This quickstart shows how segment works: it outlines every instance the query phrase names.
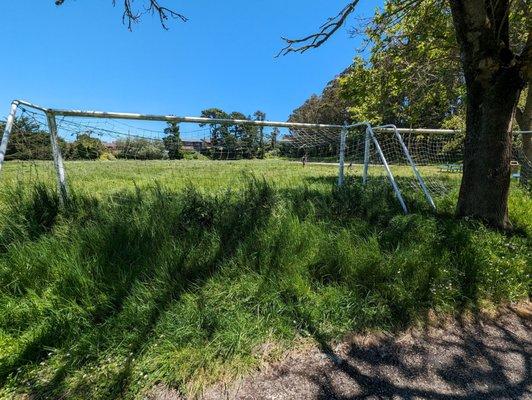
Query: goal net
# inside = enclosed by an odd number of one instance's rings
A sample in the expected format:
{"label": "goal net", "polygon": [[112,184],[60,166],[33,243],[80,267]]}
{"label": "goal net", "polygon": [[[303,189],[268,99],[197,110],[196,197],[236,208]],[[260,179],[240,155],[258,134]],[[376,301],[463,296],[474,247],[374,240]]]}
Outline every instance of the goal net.
{"label": "goal net", "polygon": [[[393,126],[373,127],[367,124],[356,124],[348,126],[282,122],[258,121],[251,118],[238,120],[47,109],[21,101],[15,103],[11,114],[1,127],[4,133],[0,151],[0,165],[4,190],[12,184],[23,185],[39,180],[51,185],[55,181],[65,197],[69,189],[96,194],[157,183],[174,188],[192,185],[205,190],[236,188],[251,174],[281,186],[290,187],[299,184],[325,186],[332,184],[358,184],[371,185],[385,181],[394,192],[404,211],[408,211],[408,203],[414,195],[434,208],[439,199],[458,191],[462,172],[463,134],[454,130],[398,129]],[[520,140],[516,135],[512,175],[518,177],[521,169],[531,165],[520,153]]]}

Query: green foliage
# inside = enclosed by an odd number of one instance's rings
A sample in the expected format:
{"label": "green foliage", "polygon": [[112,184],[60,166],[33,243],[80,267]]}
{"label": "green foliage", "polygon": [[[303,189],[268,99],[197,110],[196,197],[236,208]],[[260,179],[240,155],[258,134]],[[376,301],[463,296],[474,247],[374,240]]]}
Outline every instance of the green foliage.
{"label": "green foliage", "polygon": [[[7,160],[52,160],[52,153],[49,133],[42,130],[41,126],[25,115],[15,119],[14,125],[12,131],[5,158]],[[66,147],[65,140],[59,139],[60,147],[64,150]],[[5,122],[0,122],[0,132],[4,132]]]}
{"label": "green foliage", "polygon": [[163,139],[164,146],[167,152],[169,159],[183,159],[182,142],[180,136],[180,129],[178,123],[169,123],[167,128],[164,131],[165,135],[166,135]]}
{"label": "green foliage", "polygon": [[[257,152],[256,156],[261,159],[264,158],[266,149],[265,140],[264,127],[260,127],[254,128],[258,135]],[[253,114],[255,122],[256,121],[265,121],[266,119],[266,113],[263,112],[259,110],[258,110]]]}
{"label": "green foliage", "polygon": [[[216,124],[212,123],[208,125],[211,133],[210,134],[211,138],[210,138],[212,146],[222,146],[226,145],[226,140],[230,135],[227,126],[222,124]],[[229,114],[220,109],[216,108],[212,108],[201,111],[201,117],[207,118],[218,119],[229,119]],[[202,127],[208,124],[201,124]]]}
{"label": "green foliage", "polygon": [[89,132],[85,133],[77,134],[76,140],[68,145],[67,158],[82,160],[83,159],[90,160],[94,160],[99,159],[106,149],[100,139],[91,137]]}
{"label": "green foliage", "polygon": [[[358,121],[369,121],[375,124],[390,123],[403,127],[429,127],[436,128],[456,123],[458,118],[465,120],[463,108],[466,100],[465,84],[460,61],[460,55],[448,2],[443,0],[425,0],[414,4],[399,0],[387,0],[383,9],[378,9],[373,18],[364,31],[366,46],[370,48],[370,57],[366,60],[360,57],[356,57],[351,67],[339,77],[339,84],[343,96],[349,105],[352,119]],[[524,1],[511,2],[509,11],[511,44],[512,49],[520,54],[526,42],[527,22],[529,25],[529,11]]]}
{"label": "green foliage", "polygon": [[[102,195],[97,200],[91,195],[77,193],[62,211],[53,191],[42,186],[17,188],[3,197],[0,251],[0,397],[12,399],[25,397],[82,399],[141,398],[158,382],[191,394],[217,379],[234,377],[259,365],[265,355],[257,351],[265,342],[280,350],[302,337],[331,341],[351,331],[370,329],[394,329],[424,319],[430,309],[440,313],[452,313],[503,301],[514,301],[530,295],[532,266],[530,199],[524,191],[511,192],[511,215],[521,234],[511,235],[494,232],[473,221],[458,221],[448,216],[452,206],[441,205],[440,215],[433,215],[419,203],[414,214],[403,216],[391,191],[380,179],[372,179],[366,189],[350,179],[345,187],[330,191],[335,175],[304,175],[313,167],[299,168],[300,180],[274,186],[259,179],[243,178],[235,191],[214,190],[197,177],[198,186],[176,191],[157,186],[109,192],[115,185],[97,177]],[[291,164],[280,164],[278,171],[270,161],[263,169],[286,180]]]}
{"label": "green foliage", "polygon": [[280,129],[276,127],[272,129],[272,130],[270,133],[270,143],[269,150],[272,151],[276,149],[277,147],[278,142],[280,133]]}
{"label": "green foliage", "polygon": [[[237,125],[226,123],[221,124],[217,123],[204,123],[199,126],[209,126],[210,132],[211,151],[210,158],[248,159],[257,158],[263,158],[265,149],[264,142],[264,132],[262,128],[252,125]],[[222,119],[252,120],[251,117],[236,111],[229,114],[222,110],[217,108],[202,110],[201,116],[205,118]],[[260,111],[254,113],[255,120],[264,120],[266,114]]]}
{"label": "green foliage", "polygon": [[289,118],[289,122],[315,123],[328,124],[343,124],[348,118],[346,111],[349,103],[342,95],[341,78],[350,72],[349,68],[339,76],[327,84],[321,95],[313,95],[301,106],[293,111]]}
{"label": "green foliage", "polygon": [[357,56],[348,74],[339,79],[343,94],[349,102],[352,118],[359,121],[369,121],[376,124],[389,123],[404,127],[439,127],[463,107],[465,96],[459,56],[451,17],[447,2],[440,0],[429,0],[421,2],[414,11],[401,11],[404,6],[403,1],[387,1],[384,10],[377,11],[372,22],[365,31],[371,50],[368,62]]}
{"label": "green foliage", "polygon": [[183,153],[183,159],[188,160],[208,160],[208,157],[207,157],[196,151],[188,151]]}
{"label": "green foliage", "polygon": [[164,143],[154,140],[139,138],[127,138],[125,139],[120,139],[116,140],[116,157],[124,159],[151,160],[164,159],[168,157]]}

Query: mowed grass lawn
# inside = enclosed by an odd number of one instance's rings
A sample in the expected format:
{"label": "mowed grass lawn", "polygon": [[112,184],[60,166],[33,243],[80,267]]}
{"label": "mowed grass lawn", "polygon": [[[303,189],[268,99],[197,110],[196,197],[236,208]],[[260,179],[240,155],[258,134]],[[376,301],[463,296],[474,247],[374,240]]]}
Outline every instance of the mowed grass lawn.
{"label": "mowed grass lawn", "polygon": [[529,193],[512,184],[509,213],[516,229],[512,234],[495,232],[472,220],[456,220],[452,214],[460,175],[439,174],[436,167],[421,167],[433,187],[446,188],[445,195],[437,196],[438,213],[431,212],[419,191],[412,188],[409,168],[393,167],[412,213],[404,216],[380,169],[372,168],[372,178],[366,188],[360,185],[360,165],[348,171],[347,185],[336,188],[337,166],[309,165],[277,160],[228,162],[194,161],[163,162],[159,161],[67,162],[66,168],[73,197],[60,209],[50,163],[9,162],[0,177],[0,399],[83,399],[142,398],[160,383],[192,396],[208,384],[237,377],[280,355],[287,349],[310,341],[326,343],[354,331],[399,329],[414,324],[424,324],[429,314],[446,315],[493,307],[501,303],[528,298],[531,292],[532,238],[532,201]]}

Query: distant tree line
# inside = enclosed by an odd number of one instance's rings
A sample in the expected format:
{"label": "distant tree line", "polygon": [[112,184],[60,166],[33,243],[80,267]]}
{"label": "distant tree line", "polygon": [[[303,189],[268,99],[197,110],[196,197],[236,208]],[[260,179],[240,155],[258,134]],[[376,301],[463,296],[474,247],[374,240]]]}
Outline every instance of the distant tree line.
{"label": "distant tree line", "polygon": [[[59,145],[64,158],[72,160],[89,160],[121,158],[126,159],[178,159],[183,158],[179,128],[178,124],[170,124],[164,131],[165,135],[162,141],[135,137],[128,137],[119,139],[107,146],[93,131],[77,132],[75,140],[69,142],[59,137]],[[6,160],[52,160],[52,152],[49,132],[45,130],[36,122],[25,116],[16,118],[6,153]],[[4,130],[5,124],[3,121],[0,125],[0,132]]]}
{"label": "distant tree line", "polygon": [[[64,158],[72,160],[125,159],[154,160],[159,159],[183,159],[186,155],[181,138],[179,125],[175,123],[167,123],[162,140],[130,136],[117,139],[111,143],[105,143],[98,137],[97,132],[89,131],[78,132],[72,142],[59,138],[60,147]],[[239,159],[264,158],[265,154],[275,149],[279,138],[279,129],[274,129],[265,133],[264,127],[242,124],[214,124],[201,124],[209,127],[209,138],[204,141],[205,145],[202,154],[212,159],[224,158]],[[6,160],[52,160],[52,155],[49,132],[36,122],[25,116],[21,116],[16,119],[6,154]],[[266,114],[260,111],[255,112],[252,117],[239,112],[227,113],[217,108],[211,108],[203,111],[201,115],[207,118],[248,120],[252,121],[265,120]],[[5,123],[0,123],[0,132],[4,129]]]}
{"label": "distant tree line", "polygon": [[[272,151],[276,148],[279,137],[279,129],[274,129],[268,132],[266,132],[264,127],[253,125],[225,123],[205,123],[200,126],[208,126],[210,131],[210,139],[208,155],[211,159],[224,158],[230,158],[234,159],[242,158],[247,159],[260,158],[264,158],[266,153]],[[236,111],[228,113],[218,108],[210,108],[202,111],[201,116],[205,118],[218,119],[228,119],[250,121],[264,121],[267,115],[261,111],[257,111],[251,116],[247,116],[241,112]]]}

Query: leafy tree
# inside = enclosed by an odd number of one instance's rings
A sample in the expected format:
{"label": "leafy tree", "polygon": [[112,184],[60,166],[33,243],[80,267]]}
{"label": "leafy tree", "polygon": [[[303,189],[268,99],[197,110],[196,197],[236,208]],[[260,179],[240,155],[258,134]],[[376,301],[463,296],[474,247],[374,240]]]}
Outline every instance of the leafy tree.
{"label": "leafy tree", "polygon": [[279,139],[280,130],[278,127],[274,127],[270,134],[270,149],[273,150],[277,147],[278,137]]}
{"label": "leafy tree", "polygon": [[459,1],[451,0],[450,3],[458,41],[461,51],[461,58],[467,89],[467,105],[466,136],[464,156],[464,170],[457,211],[460,216],[474,216],[479,217],[500,228],[511,228],[508,216],[508,194],[510,182],[511,133],[512,121],[521,92],[532,74],[532,31],[529,26],[527,42],[521,50],[515,50],[510,41],[510,23],[509,14],[510,0],[501,0],[495,3],[478,0]]}
{"label": "leafy tree", "polygon": [[150,140],[142,138],[127,138],[125,139],[120,139],[116,141],[117,155],[118,158],[128,159],[147,160],[165,159],[167,156],[164,144],[158,141]]}
{"label": "leafy tree", "polygon": [[[263,141],[264,141],[263,134],[263,127],[259,127],[255,125],[245,124],[234,128],[241,133],[237,138],[239,145],[243,152],[242,154],[244,158],[257,158],[255,157],[264,158]],[[251,120],[251,116],[246,116],[242,113],[238,112],[234,112],[230,115],[232,119],[247,120]],[[266,115],[259,111],[254,114],[255,118],[262,118],[263,121]]]}
{"label": "leafy tree", "polygon": [[[214,122],[200,124],[200,126],[209,126],[212,148],[210,157],[214,158],[223,153],[233,158],[243,157],[248,158],[253,158],[260,155],[260,132],[257,126],[250,124],[234,124],[229,122],[223,123]],[[202,111],[201,116],[205,118],[218,119],[233,119],[246,121],[247,120],[251,121],[251,118],[240,112],[235,111],[229,114],[222,110],[217,108],[211,108]]]}
{"label": "leafy tree", "polygon": [[164,132],[166,136],[163,139],[164,146],[167,152],[170,159],[183,159],[182,142],[180,136],[180,128],[178,124],[174,122],[170,122]]}
{"label": "leafy tree", "polygon": [[[260,126],[256,129],[258,129],[259,141],[258,148],[258,157],[262,159],[263,158],[264,158],[265,151],[264,136],[264,126]],[[258,110],[253,114],[255,122],[256,121],[265,121],[266,119],[266,115],[267,114],[262,111]]]}
{"label": "leafy tree", "polygon": [[[39,124],[26,116],[21,116],[15,119],[5,157],[6,160],[52,160],[52,152],[49,132],[43,130]],[[66,147],[66,143],[63,139],[59,138],[59,144],[63,152]],[[0,122],[0,131],[3,132],[5,128],[5,122]]]}
{"label": "leafy tree", "polygon": [[439,127],[448,119],[458,114],[463,106],[465,94],[464,81],[459,60],[459,51],[456,42],[452,20],[449,9],[444,0],[426,0],[419,4],[415,13],[408,13],[395,24],[390,25],[387,16],[398,13],[401,4],[393,1],[386,3],[385,11],[377,11],[372,21],[364,31],[367,43],[372,48],[368,62],[358,56],[349,70],[340,80],[341,91],[349,102],[352,119],[359,121],[369,121],[376,124],[391,123],[400,126]]}
{"label": "leafy tree", "polygon": [[[210,139],[212,147],[219,147],[224,146],[226,138],[230,135],[229,130],[227,124],[211,123],[204,123],[199,126],[203,127],[208,125],[210,130]],[[205,118],[218,119],[228,119],[231,117],[227,113],[220,109],[216,108],[211,108],[202,111],[201,116]]]}
{"label": "leafy tree", "polygon": [[289,122],[315,123],[326,124],[343,124],[348,119],[347,110],[349,102],[343,94],[341,84],[341,79],[349,73],[351,68],[343,72],[336,78],[328,83],[324,89],[321,95],[313,95],[301,106],[293,111],[289,118]]}
{"label": "leafy tree", "polygon": [[68,151],[67,156],[72,159],[76,159],[95,160],[101,156],[105,150],[105,146],[103,144],[100,139],[91,137],[91,132],[78,133],[75,141],[71,143],[68,147]]}
{"label": "leafy tree", "polygon": [[[506,229],[512,227],[508,218],[508,196],[510,180],[511,126],[521,92],[532,77],[532,31],[530,27],[530,9],[527,1],[497,0],[448,0],[444,5],[448,5],[452,17],[455,35],[460,51],[460,63],[465,82],[466,94],[466,134],[464,154],[464,170],[457,208],[457,215],[477,217],[498,228]],[[318,32],[300,39],[286,39],[287,46],[280,53],[302,52],[319,47],[340,29],[355,10],[359,0],[351,1],[336,15],[323,24]],[[385,8],[382,18],[386,26],[393,27],[411,13],[418,13],[428,0],[389,0],[387,3],[395,8]],[[515,34],[519,29],[511,29],[524,24],[526,28]],[[512,13],[512,7],[516,7],[516,13]],[[401,31],[397,31],[396,37],[400,37]]]}

